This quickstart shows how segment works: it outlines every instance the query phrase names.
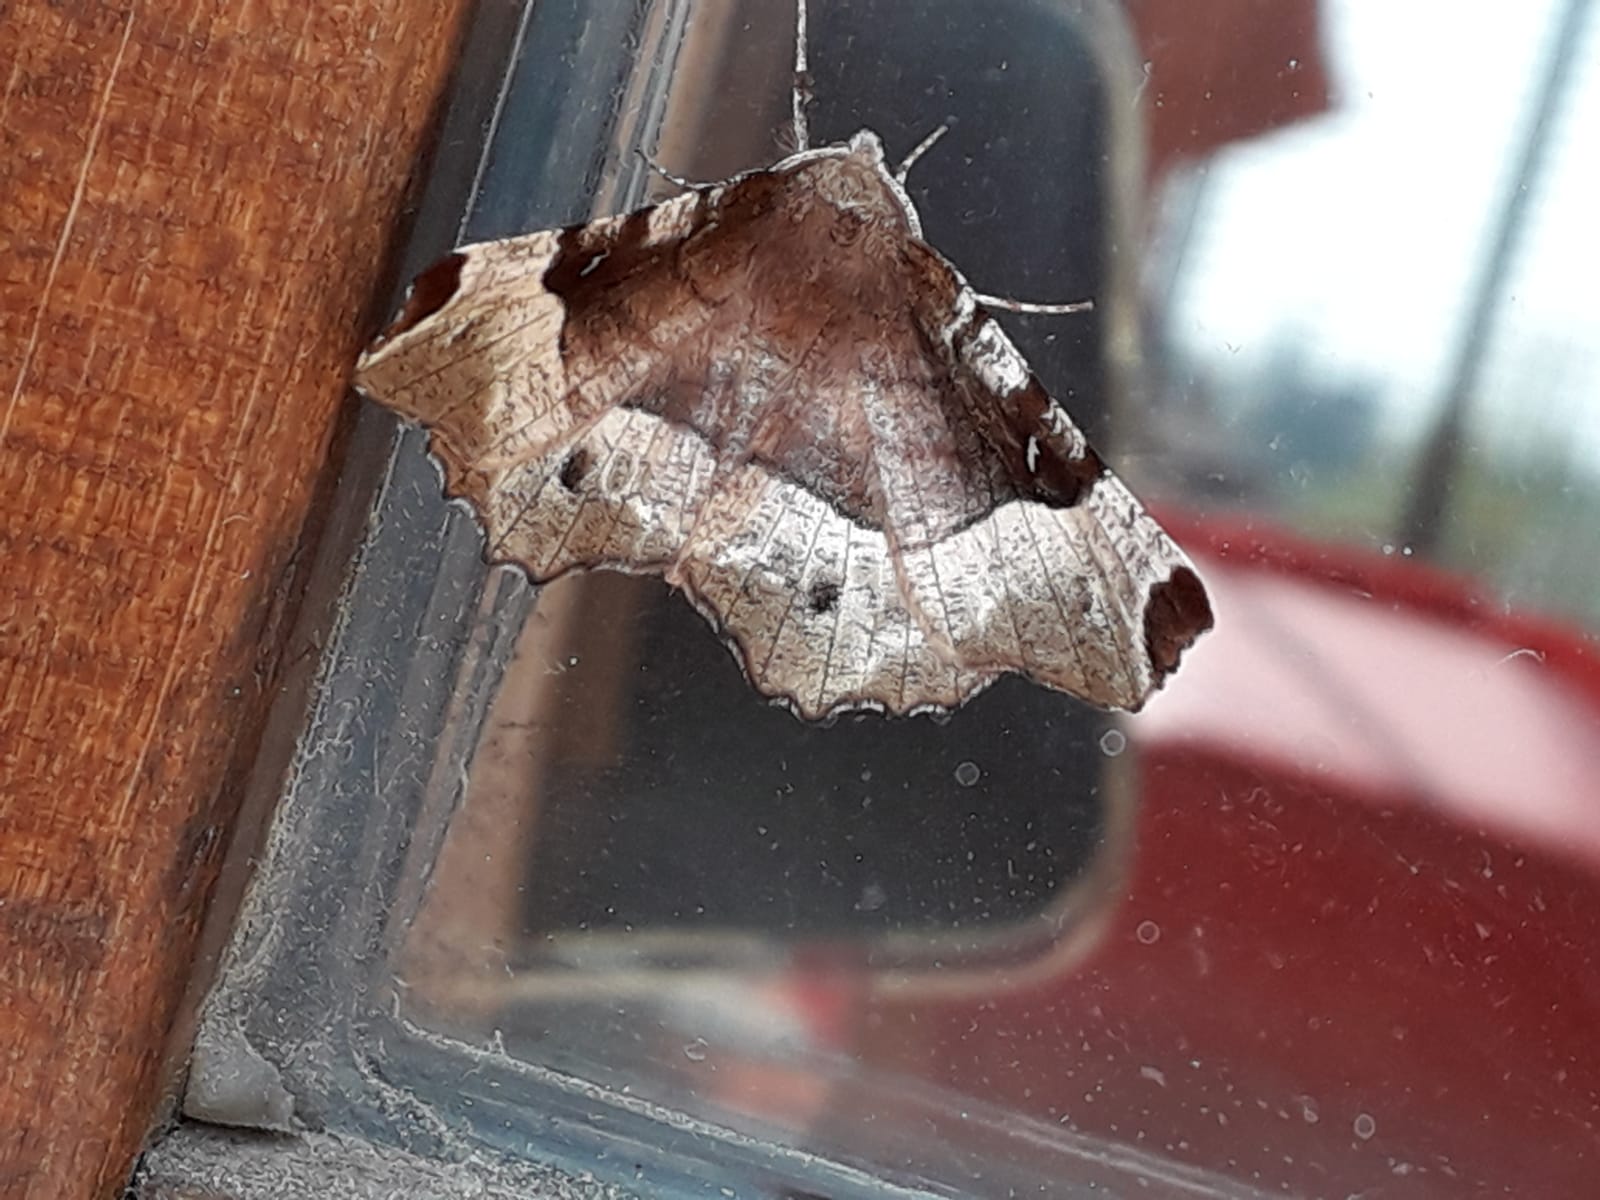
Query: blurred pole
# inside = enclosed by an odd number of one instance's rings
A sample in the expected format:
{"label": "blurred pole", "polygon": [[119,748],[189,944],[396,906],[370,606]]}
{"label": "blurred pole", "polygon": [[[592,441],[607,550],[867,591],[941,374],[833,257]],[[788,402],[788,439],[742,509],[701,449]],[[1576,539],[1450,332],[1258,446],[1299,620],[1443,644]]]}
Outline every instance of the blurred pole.
{"label": "blurred pole", "polygon": [[1535,98],[1532,119],[1497,219],[1491,227],[1491,243],[1480,273],[1476,293],[1460,338],[1437,423],[1419,458],[1409,503],[1398,533],[1399,542],[1426,556],[1436,552],[1443,533],[1448,494],[1462,455],[1462,438],[1480,377],[1497,312],[1503,299],[1502,286],[1518,251],[1527,208],[1539,180],[1551,128],[1570,79],[1572,63],[1581,40],[1590,5],[1589,0],[1567,0],[1556,16],[1544,77]]}

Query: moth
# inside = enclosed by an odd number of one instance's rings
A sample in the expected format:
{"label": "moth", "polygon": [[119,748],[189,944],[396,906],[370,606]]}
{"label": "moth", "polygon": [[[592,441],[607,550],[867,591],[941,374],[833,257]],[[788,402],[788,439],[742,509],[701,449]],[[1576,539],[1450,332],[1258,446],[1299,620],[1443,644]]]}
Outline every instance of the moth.
{"label": "moth", "polygon": [[924,238],[905,176],[932,137],[892,170],[878,135],[865,129],[843,144],[810,147],[805,116],[806,0],[798,0],[793,120],[796,151],[770,167],[706,186],[684,183],[681,196],[622,216],[460,248],[416,278],[402,311],[358,361],[359,391],[426,427],[449,494],[469,501],[485,525],[491,561],[518,563],[536,583],[587,567],[660,574],[692,602],[730,646],[754,687],[808,720],[862,708],[895,714],[951,710],[1009,671],[1107,708],[1139,710],[1213,621],[1206,591],[1192,564],[1089,445],[1068,414],[1048,395],[989,310],[1072,312],[1084,305],[1034,305],[979,295]]}

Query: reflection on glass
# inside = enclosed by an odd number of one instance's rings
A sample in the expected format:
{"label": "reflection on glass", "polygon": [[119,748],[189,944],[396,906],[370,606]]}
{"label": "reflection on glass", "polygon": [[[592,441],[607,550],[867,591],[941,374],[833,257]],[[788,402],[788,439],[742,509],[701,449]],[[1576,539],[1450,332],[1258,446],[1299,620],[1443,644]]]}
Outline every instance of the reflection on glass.
{"label": "reflection on glass", "polygon": [[[1105,299],[1094,318],[1008,321],[1038,369],[1197,558],[1215,595],[1219,626],[1145,715],[1118,722],[1012,680],[946,722],[846,720],[821,730],[762,706],[697,617],[655,580],[579,575],[542,589],[503,664],[464,779],[438,784],[448,830],[394,967],[408,1018],[580,1078],[902,1178],[985,1194],[1064,1194],[1068,1182],[1156,1188],[1155,1194],[1579,1195],[1595,1176],[1600,1064],[1590,1033],[1600,1005],[1600,681],[1592,635],[1600,610],[1600,312],[1584,290],[1597,271],[1600,176],[1582,138],[1600,120],[1600,25],[1574,0],[1518,6],[1386,5],[1384,22],[1353,0],[1207,4],[1128,0],[1132,49],[1108,34],[1110,12],[1016,1],[979,18],[970,5],[818,4],[814,129],[837,139],[869,118],[895,153],[952,116],[958,123],[911,180],[931,236],[987,292]],[[708,179],[767,161],[787,103],[788,0],[700,5],[684,28],[653,154],[669,169]],[[1150,116],[1147,211],[1119,191],[1124,119]],[[1149,233],[1142,305],[1146,356],[1135,374],[1120,293],[1140,231]],[[620,206],[631,159],[619,144],[607,179]],[[527,606],[526,588],[502,576],[495,605]]]}

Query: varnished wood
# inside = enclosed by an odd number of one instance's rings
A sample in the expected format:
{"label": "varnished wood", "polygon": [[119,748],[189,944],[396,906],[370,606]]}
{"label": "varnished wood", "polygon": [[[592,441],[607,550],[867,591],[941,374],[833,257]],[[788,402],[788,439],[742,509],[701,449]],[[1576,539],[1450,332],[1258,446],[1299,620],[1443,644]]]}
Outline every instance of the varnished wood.
{"label": "varnished wood", "polygon": [[408,179],[448,68],[463,2],[405,6],[358,0],[331,7],[276,0],[252,4],[21,2],[0,14],[0,1197],[57,1199],[115,1194],[149,1125],[162,1043],[189,970],[194,933],[234,802],[224,784],[275,676],[273,618],[288,603],[283,582],[326,451]]}

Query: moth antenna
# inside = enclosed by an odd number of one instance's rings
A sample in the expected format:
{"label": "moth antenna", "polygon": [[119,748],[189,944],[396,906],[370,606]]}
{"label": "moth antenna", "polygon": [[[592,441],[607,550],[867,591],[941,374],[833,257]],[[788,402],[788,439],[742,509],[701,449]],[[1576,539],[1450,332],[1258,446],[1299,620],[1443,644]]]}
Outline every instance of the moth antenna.
{"label": "moth antenna", "polygon": [[810,82],[807,65],[807,0],[796,0],[796,39],[792,96],[793,120],[793,135],[796,152],[809,149],[809,137],[805,107],[809,99]]}
{"label": "moth antenna", "polygon": [[1069,303],[1035,303],[978,293],[974,293],[974,300],[987,308],[1018,313],[1033,314],[1061,315],[1081,313],[1094,310],[1095,305],[1093,299]]}
{"label": "moth antenna", "polygon": [[895,181],[904,186],[911,168],[949,129],[948,123],[941,123],[916,146],[901,162],[894,175]]}

